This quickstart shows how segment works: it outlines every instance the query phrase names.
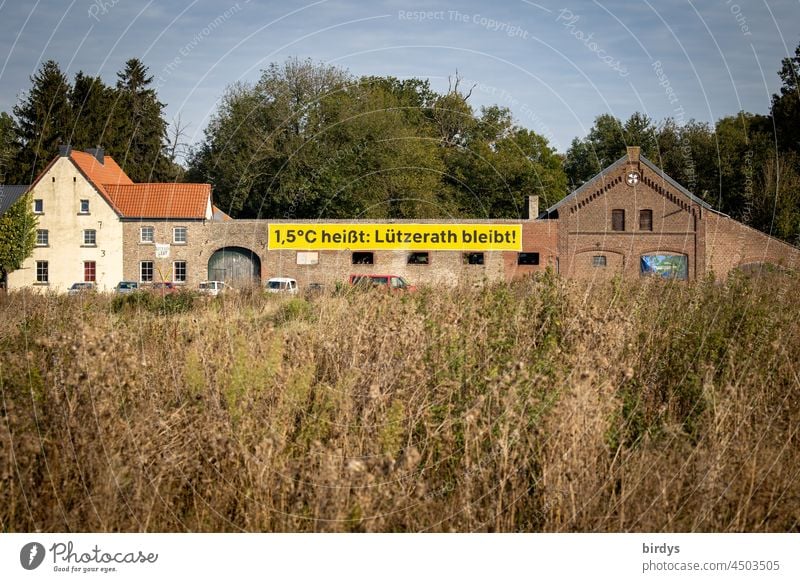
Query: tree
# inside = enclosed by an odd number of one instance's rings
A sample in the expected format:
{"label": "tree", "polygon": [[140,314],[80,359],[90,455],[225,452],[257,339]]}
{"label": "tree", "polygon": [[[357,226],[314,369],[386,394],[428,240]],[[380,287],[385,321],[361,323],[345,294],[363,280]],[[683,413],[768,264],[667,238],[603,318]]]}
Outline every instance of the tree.
{"label": "tree", "polygon": [[16,167],[19,148],[15,139],[15,129],[14,120],[6,112],[0,112],[0,184],[10,183],[19,172]]}
{"label": "tree", "polygon": [[30,195],[25,195],[12,205],[0,218],[0,281],[5,281],[7,274],[19,268],[25,259],[30,256],[35,245],[37,220],[32,211]]}
{"label": "tree", "polygon": [[625,154],[627,146],[640,146],[645,156],[651,158],[657,155],[656,127],[650,118],[636,111],[623,125],[620,120],[609,114],[602,114],[597,117],[586,138],[582,140],[575,139],[568,150],[564,165],[568,180],[572,188],[577,188],[599,172]]}
{"label": "tree", "polygon": [[119,72],[116,88],[116,101],[114,111],[115,126],[113,130],[115,137],[114,142],[107,148],[134,182],[153,182],[167,179],[173,175],[173,170],[164,153],[167,125],[163,117],[164,104],[158,101],[155,89],[151,87],[153,78],[146,67],[139,59],[134,58],[128,60],[123,71]]}
{"label": "tree", "polygon": [[800,153],[800,84],[799,80],[800,74],[800,43],[793,56],[782,59],[782,66],[779,74],[783,83],[780,89],[780,94],[773,95],[771,112],[776,128],[779,147],[782,151],[792,151]]}
{"label": "tree", "polygon": [[70,98],[71,89],[68,81],[55,61],[49,60],[43,64],[37,73],[31,78],[32,86],[25,99],[13,109],[17,122],[17,137],[20,147],[17,167],[13,180],[20,183],[31,183],[57,152],[58,145],[70,142],[72,138],[73,120]]}
{"label": "tree", "polygon": [[484,108],[478,117],[468,103],[469,93],[461,93],[457,76],[444,96],[431,91],[426,80],[373,77],[354,79],[346,71],[295,59],[269,66],[256,85],[236,84],[229,89],[206,131],[205,141],[190,156],[189,179],[214,182],[217,200],[223,210],[242,217],[266,216],[308,218],[324,216],[332,218],[364,217],[429,218],[440,216],[519,216],[527,212],[524,197],[535,192],[549,200],[563,197],[566,188],[559,160],[541,137],[514,126],[509,110],[495,106]]}
{"label": "tree", "polygon": [[116,143],[114,132],[119,123],[115,118],[120,113],[115,110],[116,95],[114,89],[105,85],[99,77],[86,76],[82,71],[76,74],[70,97],[74,127],[71,145],[77,149],[83,149],[98,146],[116,150],[112,145]]}

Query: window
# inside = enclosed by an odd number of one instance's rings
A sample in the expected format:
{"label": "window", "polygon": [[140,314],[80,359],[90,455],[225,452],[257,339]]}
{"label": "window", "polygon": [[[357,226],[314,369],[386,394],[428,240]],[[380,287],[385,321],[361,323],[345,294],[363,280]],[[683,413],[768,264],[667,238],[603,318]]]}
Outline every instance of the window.
{"label": "window", "polygon": [[640,265],[642,275],[684,280],[688,280],[688,260],[686,255],[664,254],[659,254],[655,255],[642,255]]}
{"label": "window", "polygon": [[84,261],[84,282],[96,282],[96,261]]}
{"label": "window", "polygon": [[145,282],[153,282],[153,261],[142,261],[140,264],[140,281]]}
{"label": "window", "polygon": [[484,253],[463,253],[463,263],[470,265],[484,265]]}
{"label": "window", "polygon": [[89,200],[85,199],[81,199],[83,200],[80,200],[80,214],[89,214]]}
{"label": "window", "polygon": [[652,210],[647,209],[645,210],[640,210],[639,217],[639,229],[643,231],[653,231],[652,220]]}
{"label": "window", "polygon": [[140,228],[140,242],[145,243],[154,243],[154,228],[151,226],[145,226]]}
{"label": "window", "polygon": [[173,264],[173,282],[186,282],[187,266],[185,261],[175,261]]}
{"label": "window", "polygon": [[49,283],[49,269],[47,261],[36,261],[36,279],[37,283],[45,284]]}
{"label": "window", "polygon": [[298,251],[296,255],[296,265],[315,265],[319,263],[319,253],[315,251]]}
{"label": "window", "polygon": [[539,265],[539,253],[529,252],[519,252],[518,256],[517,265]]}
{"label": "window", "polygon": [[612,210],[612,231],[625,231],[625,211],[621,209]]}
{"label": "window", "polygon": [[426,265],[430,264],[430,259],[429,252],[411,252],[408,256],[407,264],[412,265]]}
{"label": "window", "polygon": [[43,214],[43,200],[41,199],[35,199],[33,202],[33,212],[37,214]]}
{"label": "window", "polygon": [[371,252],[352,252],[352,264],[374,264],[374,254]]}
{"label": "window", "polygon": [[186,244],[187,240],[187,227],[175,227],[173,230],[173,242],[176,244]]}
{"label": "window", "polygon": [[606,256],[600,255],[594,255],[592,261],[592,266],[596,268],[605,268],[607,265],[607,260]]}
{"label": "window", "polygon": [[96,231],[92,229],[88,229],[83,231],[83,246],[96,246]]}
{"label": "window", "polygon": [[49,246],[49,231],[45,229],[37,229],[36,234],[36,246]]}

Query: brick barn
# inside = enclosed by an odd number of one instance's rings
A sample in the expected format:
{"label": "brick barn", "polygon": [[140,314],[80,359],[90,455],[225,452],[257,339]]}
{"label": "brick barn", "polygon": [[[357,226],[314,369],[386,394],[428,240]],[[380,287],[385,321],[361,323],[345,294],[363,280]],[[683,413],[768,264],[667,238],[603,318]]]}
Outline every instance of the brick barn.
{"label": "brick barn", "polygon": [[[37,247],[20,269],[8,275],[8,288],[32,287],[62,291],[75,282],[93,281],[100,290],[111,290],[121,279],[147,283],[164,280],[195,289],[204,279],[262,283],[272,276],[296,277],[301,287],[314,283],[328,285],[347,280],[350,274],[391,274],[403,276],[415,284],[454,284],[460,281],[517,279],[549,267],[568,278],[598,279],[652,275],[694,280],[710,273],[724,279],[735,268],[753,269],[765,264],[792,270],[800,268],[800,250],[719,213],[662,172],[634,146],[625,155],[561,201],[540,213],[537,196],[530,196],[528,219],[512,220],[345,221],[362,224],[516,225],[522,234],[520,251],[477,250],[269,250],[269,232],[288,221],[231,219],[212,204],[212,187],[207,184],[136,184],[99,148],[80,153],[64,147],[32,185],[13,190],[16,197],[28,191],[38,218]],[[290,221],[312,225],[320,221]]]}

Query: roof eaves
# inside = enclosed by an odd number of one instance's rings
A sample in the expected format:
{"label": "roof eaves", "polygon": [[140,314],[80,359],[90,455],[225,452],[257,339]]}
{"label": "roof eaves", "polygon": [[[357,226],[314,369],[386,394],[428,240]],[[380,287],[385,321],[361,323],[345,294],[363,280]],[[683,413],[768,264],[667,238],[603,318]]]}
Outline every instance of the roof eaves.
{"label": "roof eaves", "polygon": [[605,168],[588,180],[582,185],[567,196],[546,210],[543,214],[548,214],[562,206],[562,205],[575,198],[585,191],[589,189],[592,184],[598,179],[602,177],[626,162],[628,158],[627,154],[625,154],[615,162]]}
{"label": "roof eaves", "polygon": [[640,156],[640,161],[646,165],[649,169],[653,171],[669,184],[696,203],[711,211],[717,212],[712,206],[692,193],[668,175],[651,161],[644,156]]}

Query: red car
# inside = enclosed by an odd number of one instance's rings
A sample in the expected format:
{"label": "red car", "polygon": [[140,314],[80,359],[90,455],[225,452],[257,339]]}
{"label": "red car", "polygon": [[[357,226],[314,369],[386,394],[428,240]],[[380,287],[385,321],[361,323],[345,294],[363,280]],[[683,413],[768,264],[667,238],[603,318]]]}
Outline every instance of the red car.
{"label": "red car", "polygon": [[352,274],[350,277],[350,284],[354,286],[364,286],[372,288],[385,288],[388,290],[396,292],[411,292],[416,291],[416,287],[408,283],[403,277],[396,275],[382,275],[370,274],[366,275],[358,274]]}
{"label": "red car", "polygon": [[171,282],[155,282],[150,285],[148,289],[153,292],[163,295],[175,293],[179,292],[181,289]]}

